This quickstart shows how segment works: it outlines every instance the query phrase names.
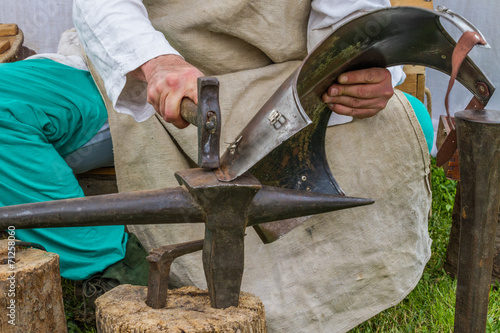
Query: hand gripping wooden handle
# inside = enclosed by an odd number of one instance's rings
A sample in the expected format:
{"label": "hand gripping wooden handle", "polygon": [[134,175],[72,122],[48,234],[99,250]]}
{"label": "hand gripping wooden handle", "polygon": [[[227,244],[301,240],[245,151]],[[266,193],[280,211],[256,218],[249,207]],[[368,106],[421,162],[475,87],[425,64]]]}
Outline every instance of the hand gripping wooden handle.
{"label": "hand gripping wooden handle", "polygon": [[187,98],[183,98],[181,102],[180,111],[182,118],[188,122],[193,125],[198,126],[197,118],[198,116],[198,108],[197,106],[191,99]]}

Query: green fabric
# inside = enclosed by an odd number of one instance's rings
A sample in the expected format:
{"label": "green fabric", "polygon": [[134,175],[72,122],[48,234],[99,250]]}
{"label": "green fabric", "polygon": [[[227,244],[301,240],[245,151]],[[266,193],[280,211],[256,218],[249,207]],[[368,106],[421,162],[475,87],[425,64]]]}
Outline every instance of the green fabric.
{"label": "green fabric", "polygon": [[404,93],[405,97],[407,98],[411,105],[414,111],[418,121],[423,131],[426,141],[428,148],[429,153],[431,152],[433,145],[434,135],[434,131],[432,121],[428,111],[424,104],[420,100],[413,96],[407,93]]}
{"label": "green fabric", "polygon": [[130,233],[126,247],[126,254],[124,259],[108,267],[102,274],[102,278],[117,280],[116,285],[121,284],[127,284],[147,286],[149,275],[149,262],[146,258],[149,254],[143,246],[135,234]]}
{"label": "green fabric", "polygon": [[[107,113],[99,93],[89,73],[63,65],[48,59],[37,59],[4,64],[0,64],[0,146],[2,150],[0,165],[0,206],[82,197],[83,193],[70,167],[65,163],[63,158],[90,140],[97,132],[107,119]],[[123,226],[39,229],[22,230],[12,222],[18,239],[43,244],[48,251],[60,254],[60,267],[62,276],[69,279],[83,279],[103,270],[110,265],[124,258],[127,239]]]}

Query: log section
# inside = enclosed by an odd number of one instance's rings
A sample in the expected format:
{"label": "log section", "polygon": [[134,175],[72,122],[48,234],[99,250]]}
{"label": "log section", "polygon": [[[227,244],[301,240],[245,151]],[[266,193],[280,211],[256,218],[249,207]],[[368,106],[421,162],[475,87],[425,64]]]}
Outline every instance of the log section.
{"label": "log section", "polygon": [[[5,333],[32,332],[45,332],[58,333],[67,332],[66,321],[64,311],[59,264],[59,255],[35,249],[20,250],[17,246],[14,254],[0,254],[0,332]],[[2,240],[0,249],[8,249],[7,240]],[[11,261],[13,256],[16,262]]]}
{"label": "log section", "polygon": [[96,315],[97,329],[99,333],[146,332],[152,333],[157,332],[196,333],[201,332],[266,333],[266,327],[264,307],[262,303],[257,297],[245,292],[241,293],[238,308],[232,307],[225,309],[215,309],[211,307],[208,292],[194,287],[185,287],[169,291],[166,308],[160,309],[152,309],[146,305],[147,287],[127,285],[120,285],[100,297],[96,301]]}

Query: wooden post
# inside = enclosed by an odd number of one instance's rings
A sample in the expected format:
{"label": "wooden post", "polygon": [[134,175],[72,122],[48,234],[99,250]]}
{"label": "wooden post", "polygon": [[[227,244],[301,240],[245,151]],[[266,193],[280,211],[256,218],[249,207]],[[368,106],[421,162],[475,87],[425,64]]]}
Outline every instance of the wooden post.
{"label": "wooden post", "polygon": [[[459,243],[460,233],[460,216],[461,206],[460,201],[461,197],[459,185],[457,183],[457,189],[453,211],[449,242],[447,246],[446,259],[444,266],[445,271],[452,277],[456,277],[458,264],[458,257],[460,242]],[[493,262],[493,268],[491,280],[491,285],[496,285],[496,283],[500,283],[500,215],[499,215],[496,235],[495,248],[495,254]]]}
{"label": "wooden post", "polygon": [[[59,255],[35,249],[20,250],[17,246],[14,251],[8,244],[8,240],[2,240],[0,246],[0,332],[4,333],[31,332],[67,332],[66,321],[64,311],[59,264]],[[10,253],[1,253],[2,248]]]}
{"label": "wooden post", "polygon": [[267,332],[266,325],[264,307],[261,301],[255,296],[241,291],[238,307],[231,307],[224,309],[216,309],[211,307],[208,292],[191,286],[173,290],[169,290],[166,307],[162,309],[154,309],[146,305],[147,291],[146,287],[127,285],[120,285],[100,297],[96,301],[96,317],[97,329],[99,333],[138,332],[181,332],[190,333],[201,332],[205,333],[214,332],[244,332],[263,333]]}
{"label": "wooden post", "polygon": [[500,190],[498,186],[500,179],[500,111],[480,110],[466,110],[455,113],[460,167],[461,216],[459,258],[457,282],[454,333],[475,333],[486,332],[488,303],[495,250],[495,242],[500,204]]}

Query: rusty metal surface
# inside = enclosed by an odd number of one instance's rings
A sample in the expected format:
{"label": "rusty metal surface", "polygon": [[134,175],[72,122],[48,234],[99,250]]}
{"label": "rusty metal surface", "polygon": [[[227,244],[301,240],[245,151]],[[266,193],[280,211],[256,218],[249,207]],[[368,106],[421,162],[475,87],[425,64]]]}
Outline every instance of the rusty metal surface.
{"label": "rusty metal surface", "polygon": [[188,223],[201,222],[206,219],[206,215],[185,188],[179,187],[178,188],[103,195],[89,197],[0,207],[0,228],[5,229],[10,225],[14,225],[20,229],[80,226],[117,225],[138,224]]}
{"label": "rusty metal surface", "polygon": [[[449,136],[445,140],[438,152],[436,158],[436,162],[437,166],[441,166],[452,158],[457,149],[456,135],[454,125],[451,119],[451,115],[449,109],[449,97],[457,75],[461,67],[463,61],[474,46],[487,44],[483,37],[478,32],[468,31],[462,35],[453,51],[452,58],[452,71],[445,98],[445,106],[447,117],[448,126],[452,129]],[[470,102],[466,109],[484,109],[485,105],[483,102],[478,100],[475,95]],[[488,97],[490,93],[487,85],[482,82],[477,82],[477,87],[481,96]]]}
{"label": "rusty metal surface", "polygon": [[500,201],[500,112],[485,110],[466,110],[455,114],[461,174],[460,190],[461,194],[461,214],[459,259],[457,281],[455,319],[455,333],[485,332],[487,315],[488,301],[495,249],[495,239]]}
{"label": "rusty metal surface", "polygon": [[219,167],[219,155],[221,124],[221,116],[219,102],[219,82],[217,78],[213,77],[199,77],[197,81],[198,85],[198,105],[188,98],[183,99],[181,105],[181,115],[183,119],[198,127],[198,167],[206,169],[214,169]]}
{"label": "rusty metal surface", "polygon": [[202,250],[203,248],[203,239],[195,241],[172,245],[164,246],[160,248],[151,250],[147,259],[150,263],[150,268],[148,284],[146,304],[155,309],[163,308],[167,305],[167,301],[169,278],[171,263],[178,257],[187,254]]}

